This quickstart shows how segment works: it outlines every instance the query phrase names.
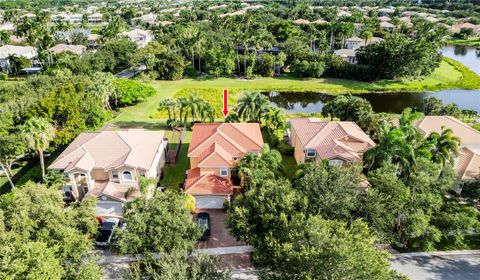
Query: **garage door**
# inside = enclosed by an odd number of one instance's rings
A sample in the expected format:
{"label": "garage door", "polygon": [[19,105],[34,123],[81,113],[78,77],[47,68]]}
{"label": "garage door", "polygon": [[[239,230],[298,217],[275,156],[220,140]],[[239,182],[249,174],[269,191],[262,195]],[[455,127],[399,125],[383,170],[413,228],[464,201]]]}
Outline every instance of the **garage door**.
{"label": "garage door", "polygon": [[199,209],[222,209],[224,204],[225,198],[222,196],[195,196],[195,207]]}
{"label": "garage door", "polygon": [[123,215],[123,206],[121,202],[107,201],[98,201],[96,207],[96,216],[101,217],[122,217]]}

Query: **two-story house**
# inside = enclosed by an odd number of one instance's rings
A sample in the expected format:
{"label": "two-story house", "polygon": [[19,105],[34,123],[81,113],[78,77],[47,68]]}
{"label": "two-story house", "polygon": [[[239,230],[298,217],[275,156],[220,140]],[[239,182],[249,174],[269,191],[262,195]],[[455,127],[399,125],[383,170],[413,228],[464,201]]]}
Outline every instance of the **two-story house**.
{"label": "two-story house", "polygon": [[133,30],[126,32],[121,33],[121,35],[126,36],[133,42],[135,42],[139,48],[143,48],[144,47],[150,42],[154,40],[154,36],[150,30],[133,29]]}
{"label": "two-story house", "polygon": [[474,129],[468,125],[453,117],[449,116],[425,116],[424,118],[415,122],[414,124],[426,137],[433,132],[441,133],[443,129],[451,129],[454,135],[460,139],[460,145],[458,149],[458,155],[455,156],[454,166],[458,175],[458,180],[473,180],[480,176],[480,132]]}
{"label": "two-story house", "polygon": [[66,181],[63,187],[63,191],[65,200],[80,200],[89,196],[94,196],[98,198],[97,209],[97,217],[121,217],[123,213],[123,207],[124,203],[141,195],[139,182],[141,177],[159,179],[165,162],[168,141],[164,137],[164,131],[127,130],[129,131],[109,131],[81,133],[60,155],[48,168],[62,173]]}
{"label": "two-story house", "polygon": [[325,122],[317,118],[290,118],[291,128],[291,133],[290,140],[291,144],[294,148],[294,157],[299,164],[309,160],[313,160],[317,161],[328,160],[330,165],[338,166],[353,161],[359,161],[363,160],[363,155],[368,149],[372,148],[376,145],[371,138],[354,122],[338,121]]}
{"label": "two-story house", "polygon": [[225,201],[230,201],[234,186],[232,183],[232,170],[234,169],[236,162],[248,153],[260,153],[263,145],[263,140],[259,124],[255,123],[221,123],[205,124],[201,123],[193,126],[192,138],[189,146],[188,155],[190,159],[190,167],[184,187],[185,192],[195,197],[195,207],[203,209],[222,208]]}

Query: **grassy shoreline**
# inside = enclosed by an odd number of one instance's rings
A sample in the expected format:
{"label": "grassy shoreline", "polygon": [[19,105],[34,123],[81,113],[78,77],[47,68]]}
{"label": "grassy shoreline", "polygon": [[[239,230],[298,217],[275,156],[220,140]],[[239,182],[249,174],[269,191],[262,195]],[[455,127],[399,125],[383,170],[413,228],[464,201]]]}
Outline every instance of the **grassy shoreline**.
{"label": "grassy shoreline", "polygon": [[480,47],[480,37],[474,37],[466,39],[451,38],[447,40],[447,44],[455,45],[459,45],[476,47]]}
{"label": "grassy shoreline", "polygon": [[216,107],[220,106],[222,89],[227,88],[230,92],[230,104],[235,104],[237,93],[244,91],[305,91],[324,93],[333,95],[351,93],[359,94],[373,92],[383,93],[394,92],[414,92],[435,91],[447,89],[480,89],[480,77],[461,63],[445,57],[440,66],[430,76],[415,80],[382,80],[370,83],[350,80],[328,78],[312,79],[302,79],[290,76],[286,76],[271,78],[263,78],[251,80],[228,78],[194,79],[184,79],[176,81],[153,81],[148,83],[157,90],[157,94],[149,98],[145,102],[122,109],[121,113],[111,122],[117,125],[122,126],[137,126],[158,127],[165,117],[157,114],[154,119],[152,117],[156,112],[160,100],[168,97],[173,98],[187,95],[191,92],[197,92],[202,97],[208,97],[209,101]]}

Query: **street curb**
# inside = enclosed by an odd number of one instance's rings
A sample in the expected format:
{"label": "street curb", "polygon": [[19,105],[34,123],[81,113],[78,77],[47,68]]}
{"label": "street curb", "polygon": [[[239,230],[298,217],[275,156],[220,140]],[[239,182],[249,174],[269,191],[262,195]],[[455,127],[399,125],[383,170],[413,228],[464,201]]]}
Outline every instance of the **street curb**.
{"label": "street curb", "polygon": [[470,255],[480,255],[480,250],[455,250],[451,251],[444,251],[424,252],[403,253],[393,254],[392,253],[391,258],[412,257],[420,257],[441,256],[449,256]]}

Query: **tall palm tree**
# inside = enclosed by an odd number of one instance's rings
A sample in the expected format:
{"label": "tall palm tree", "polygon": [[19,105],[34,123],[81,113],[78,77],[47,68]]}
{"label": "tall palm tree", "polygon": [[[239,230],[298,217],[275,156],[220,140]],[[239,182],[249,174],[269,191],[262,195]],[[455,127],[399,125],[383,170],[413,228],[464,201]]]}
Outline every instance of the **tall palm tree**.
{"label": "tall palm tree", "polygon": [[192,118],[192,121],[195,122],[197,116],[200,112],[202,103],[202,99],[198,97],[199,96],[195,93],[191,93],[187,99],[187,104],[185,114],[185,123],[186,123],[188,116],[189,113]]}
{"label": "tall palm tree", "polygon": [[460,144],[460,138],[456,137],[451,129],[446,128],[442,126],[441,133],[433,132],[428,136],[427,140],[432,140],[434,143],[433,148],[431,153],[432,155],[432,160],[437,163],[441,163],[444,167],[448,163],[453,163],[453,155],[458,155],[458,148]]}
{"label": "tall palm tree", "polygon": [[52,141],[55,136],[55,129],[53,125],[46,119],[42,118],[32,117],[26,121],[22,127],[21,131],[24,138],[26,142],[27,147],[36,152],[38,156],[39,156],[42,174],[42,179],[46,178],[45,177],[44,150],[48,149],[50,141]]}
{"label": "tall palm tree", "polygon": [[279,132],[285,129],[286,125],[286,118],[281,109],[277,108],[272,108],[262,116],[262,122],[264,127],[266,127],[271,136],[279,137],[278,136]]}
{"label": "tall palm tree", "polygon": [[246,92],[238,99],[236,109],[237,109],[237,113],[240,118],[245,121],[256,121],[258,122],[261,118],[263,113],[269,108],[270,102],[267,97],[258,92]]}

